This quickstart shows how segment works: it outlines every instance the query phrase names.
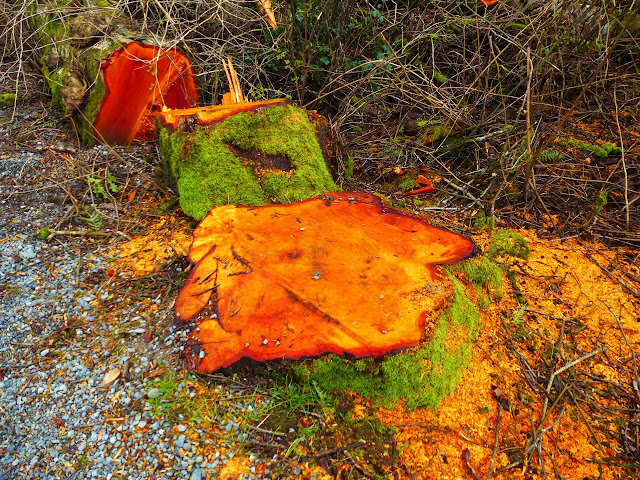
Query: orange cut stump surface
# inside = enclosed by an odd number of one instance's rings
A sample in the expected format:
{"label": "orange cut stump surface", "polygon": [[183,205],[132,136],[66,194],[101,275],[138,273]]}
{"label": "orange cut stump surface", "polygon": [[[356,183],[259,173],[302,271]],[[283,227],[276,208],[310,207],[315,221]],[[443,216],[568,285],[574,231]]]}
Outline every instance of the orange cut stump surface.
{"label": "orange cut stump surface", "polygon": [[191,65],[186,56],[180,51],[173,49],[162,50],[155,46],[147,46],[132,42],[112,54],[101,66],[106,93],[94,123],[94,133],[98,142],[117,145],[128,145],[134,140],[151,140],[155,137],[154,112],[162,110],[163,105],[169,108],[190,108],[197,104],[198,95]]}
{"label": "orange cut stump surface", "polygon": [[244,357],[262,361],[284,358],[295,359],[327,353],[378,356],[423,341],[427,314],[439,308],[445,299],[437,293],[445,291],[434,266],[464,258],[472,253],[474,245],[468,238],[431,225],[401,212],[384,209],[379,199],[371,194],[334,192],[293,204],[258,207],[224,206],[212,209],[195,231],[189,257],[196,265],[176,301],[175,314],[182,321],[195,321],[187,354],[190,367],[209,372],[227,366]]}
{"label": "orange cut stump surface", "polygon": [[272,99],[263,101],[234,103],[225,103],[218,105],[181,109],[166,109],[156,114],[162,125],[176,129],[185,123],[194,120],[200,125],[205,126],[212,125],[238,113],[246,112],[273,105],[287,103],[287,99]]}

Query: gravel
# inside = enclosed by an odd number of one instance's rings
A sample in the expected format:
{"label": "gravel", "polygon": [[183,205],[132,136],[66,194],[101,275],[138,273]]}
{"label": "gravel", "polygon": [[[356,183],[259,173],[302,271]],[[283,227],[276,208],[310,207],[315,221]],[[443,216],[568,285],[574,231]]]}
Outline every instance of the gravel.
{"label": "gravel", "polygon": [[[113,291],[107,273],[113,264],[114,241],[127,241],[116,236],[105,242],[90,242],[78,237],[62,237],[46,242],[38,238],[39,229],[65,221],[63,228],[86,229],[86,225],[70,223],[65,192],[72,191],[79,197],[90,194],[73,165],[89,168],[88,162],[114,162],[108,148],[78,149],[64,134],[65,126],[29,130],[25,140],[13,141],[18,135],[9,128],[7,111],[0,110],[0,235],[0,479],[152,479],[167,478],[199,480],[218,477],[231,458],[242,456],[248,465],[239,478],[268,479],[276,465],[292,461],[269,452],[244,458],[246,446],[236,444],[242,412],[259,408],[252,397],[221,410],[219,419],[213,420],[221,434],[215,436],[194,423],[156,414],[148,400],[160,399],[164,393],[146,376],[161,358],[168,367],[180,365],[179,355],[185,338],[184,332],[156,328],[171,317],[172,298],[136,298]],[[23,132],[43,115],[37,107],[25,105],[17,111],[11,127]],[[146,177],[140,178],[129,172],[129,182],[141,184],[153,177],[153,168],[139,158],[133,158],[135,169],[125,165],[120,168],[146,172]],[[109,386],[101,385],[105,374],[116,367],[124,373]],[[223,396],[237,399],[243,392],[224,387]],[[55,113],[45,112],[49,119],[59,120]],[[147,332],[154,332],[148,343],[143,340]],[[125,154],[135,157],[135,149]]]}

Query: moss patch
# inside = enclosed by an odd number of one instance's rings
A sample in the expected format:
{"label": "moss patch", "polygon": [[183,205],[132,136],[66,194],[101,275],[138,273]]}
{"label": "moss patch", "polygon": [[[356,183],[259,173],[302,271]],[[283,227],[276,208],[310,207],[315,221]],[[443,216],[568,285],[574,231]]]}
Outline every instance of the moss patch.
{"label": "moss patch", "polygon": [[452,267],[452,269],[458,270],[465,274],[465,275],[474,286],[478,297],[478,305],[482,308],[486,308],[490,304],[492,300],[500,300],[503,296],[503,288],[502,290],[504,271],[487,256],[480,256],[463,263],[458,267]]}
{"label": "moss patch", "polygon": [[[177,187],[180,197],[180,205],[185,213],[199,220],[213,207],[226,204],[251,205],[263,205],[269,203],[287,203],[307,199],[313,196],[336,188],[323,158],[321,150],[305,111],[288,105],[270,107],[261,112],[247,112],[234,115],[219,123],[206,127],[197,128],[192,134],[180,131],[170,132],[165,128],[160,127],[158,137],[166,172],[170,182]],[[289,172],[265,167],[249,158],[249,151],[256,151],[266,156],[285,155],[293,168]],[[246,157],[234,154],[232,150],[248,152]]]}
{"label": "moss patch", "polygon": [[506,255],[524,259],[528,259],[530,251],[526,241],[522,236],[512,231],[505,229],[499,229],[492,239],[490,247],[488,251],[489,256],[493,257],[499,255],[505,256]]}
{"label": "moss patch", "polygon": [[58,68],[52,71],[43,63],[43,74],[52,96],[52,102],[58,109],[65,110],[64,106],[62,103],[60,92],[64,85],[64,80],[69,74],[68,68],[62,67]]}
{"label": "moss patch", "polygon": [[0,94],[0,107],[12,107],[17,100],[17,98],[16,94],[12,93],[2,93],[4,94]]}
{"label": "moss patch", "polygon": [[455,137],[453,127],[444,123],[437,121],[420,121],[416,124],[421,128],[421,141],[424,143],[431,144],[448,137]]}
{"label": "moss patch", "polygon": [[380,404],[393,404],[403,401],[408,409],[425,408],[437,409],[444,397],[451,394],[461,379],[462,373],[468,365],[471,357],[471,341],[478,336],[480,325],[479,311],[467,297],[463,285],[451,276],[454,286],[454,296],[452,304],[439,318],[431,340],[414,350],[387,357],[381,363],[369,358],[350,360],[333,355],[319,359],[309,364],[301,364],[296,367],[296,371],[303,379],[315,381],[325,391],[353,391]]}
{"label": "moss patch", "polygon": [[596,157],[603,158],[620,155],[622,154],[622,149],[609,142],[598,145],[570,138],[558,138],[557,142],[565,147],[569,146],[586,153],[591,153]]}
{"label": "moss patch", "polygon": [[105,60],[115,51],[122,47],[124,43],[113,40],[97,44],[82,55],[81,61],[84,66],[86,74],[86,78],[96,80],[89,90],[89,95],[83,110],[82,115],[77,115],[78,122],[77,123],[78,133],[82,142],[86,145],[93,145],[95,142],[95,138],[93,126],[103,101],[107,93],[106,88],[100,68],[101,64]]}

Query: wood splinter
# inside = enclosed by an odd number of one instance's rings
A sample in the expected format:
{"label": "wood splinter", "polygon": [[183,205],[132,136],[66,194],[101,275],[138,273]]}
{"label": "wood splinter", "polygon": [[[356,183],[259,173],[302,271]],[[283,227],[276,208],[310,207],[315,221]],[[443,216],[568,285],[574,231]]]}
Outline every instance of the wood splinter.
{"label": "wood splinter", "polygon": [[223,59],[223,66],[229,85],[230,91],[224,94],[222,100],[222,105],[227,105],[243,103],[247,103],[247,100],[242,91],[238,77],[230,57],[225,58],[227,59]]}

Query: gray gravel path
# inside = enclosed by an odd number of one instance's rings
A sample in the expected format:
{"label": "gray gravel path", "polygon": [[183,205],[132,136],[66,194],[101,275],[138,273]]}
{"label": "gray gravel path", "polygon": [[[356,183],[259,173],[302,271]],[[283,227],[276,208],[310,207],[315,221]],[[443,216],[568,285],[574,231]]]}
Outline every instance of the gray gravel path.
{"label": "gray gravel path", "polygon": [[[108,149],[76,150],[71,141],[56,127],[31,127],[45,119],[60,125],[55,113],[40,113],[40,109],[23,105],[10,125],[7,110],[0,110],[0,248],[0,479],[144,479],[177,478],[194,480],[218,477],[235,457],[243,456],[242,469],[227,478],[270,479],[301,473],[287,460],[268,453],[250,455],[242,445],[241,416],[260,407],[252,396],[242,399],[243,391],[221,386],[220,398],[230,400],[210,427],[223,434],[211,434],[185,418],[159,415],[150,401],[163,395],[157,380],[145,376],[163,361],[168,370],[177,364],[185,334],[168,329],[173,297],[139,298],[116,293],[104,278],[111,266],[112,240],[88,244],[87,239],[68,237],[46,242],[38,238],[39,229],[64,221],[69,205],[63,201],[66,191],[86,196],[83,180],[72,165],[90,159],[95,162],[108,161]],[[149,178],[126,177],[141,185],[153,176],[152,167],[138,158],[134,170],[146,171]],[[123,372],[114,383],[103,386],[104,375],[117,367]],[[87,229],[86,225],[72,225],[70,219],[62,228]],[[109,315],[109,305],[118,306],[118,316]],[[175,390],[189,388],[184,380]]]}

